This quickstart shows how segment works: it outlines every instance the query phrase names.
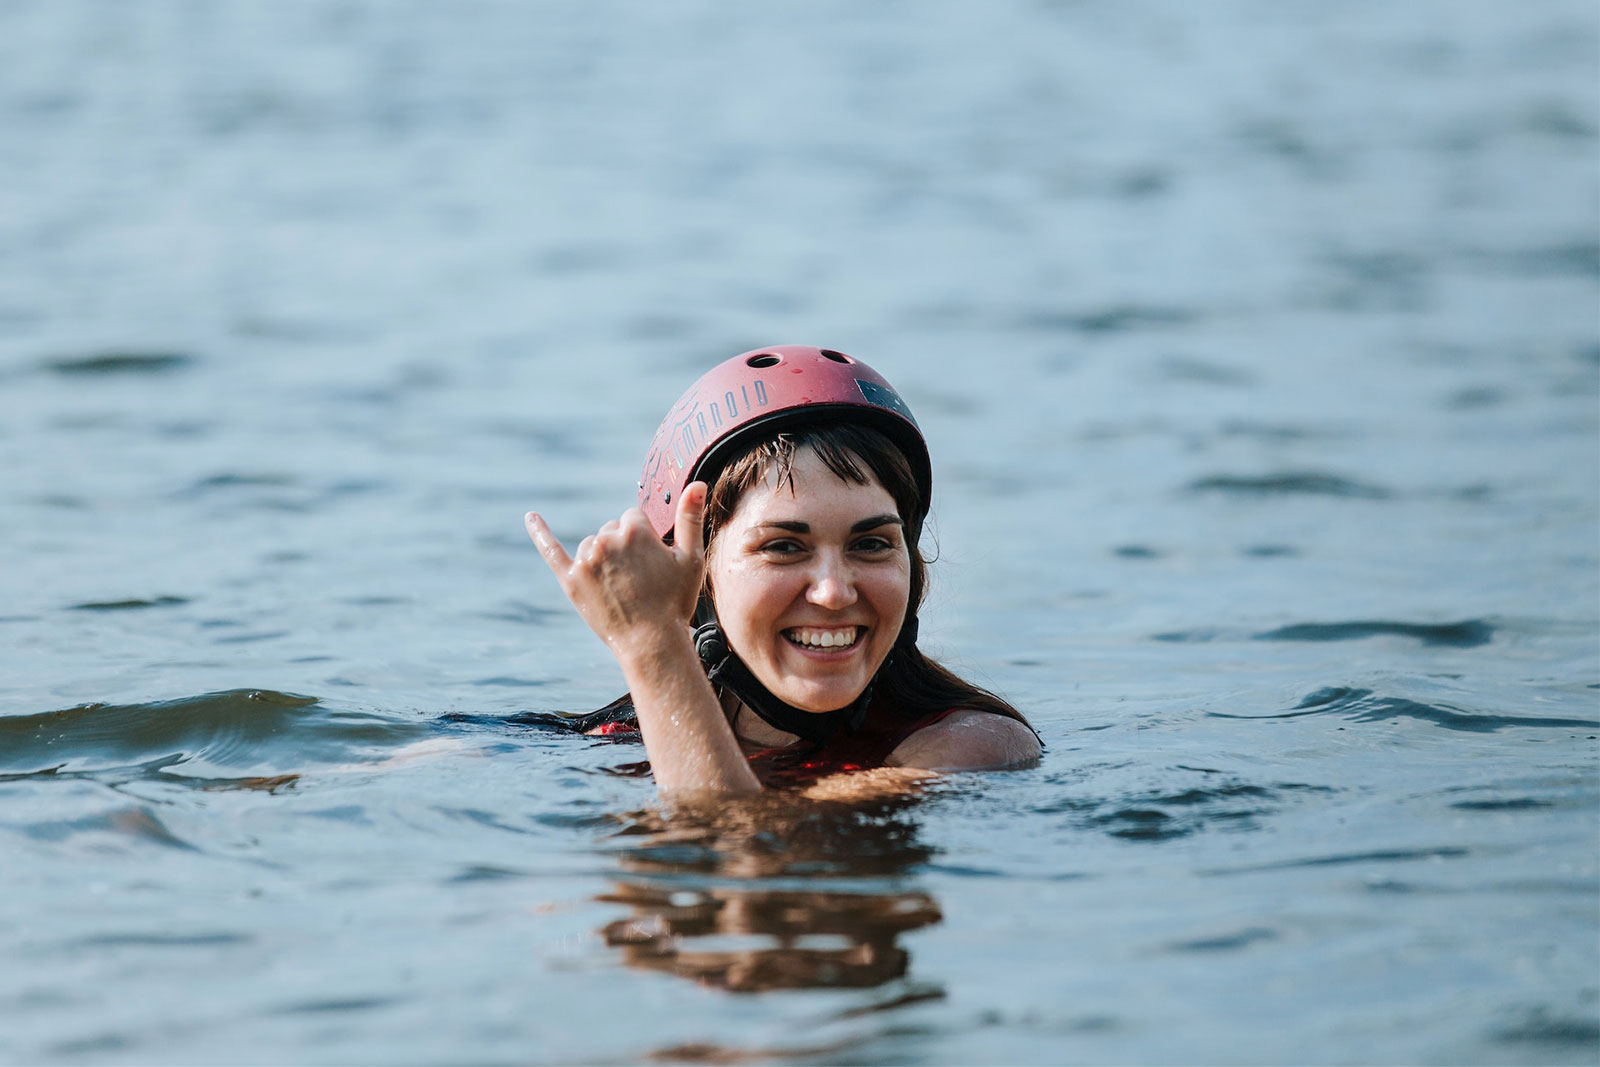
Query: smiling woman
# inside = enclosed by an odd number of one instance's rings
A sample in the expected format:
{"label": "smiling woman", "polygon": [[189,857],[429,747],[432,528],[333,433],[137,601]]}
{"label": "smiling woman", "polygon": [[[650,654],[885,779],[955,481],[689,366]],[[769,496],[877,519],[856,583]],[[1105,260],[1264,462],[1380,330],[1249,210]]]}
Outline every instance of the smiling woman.
{"label": "smiling woman", "polygon": [[591,733],[638,729],[663,790],[754,791],[765,781],[807,781],[833,773],[895,767],[947,770],[994,769],[1037,761],[1041,745],[1023,716],[1002,699],[953,675],[917,649],[917,611],[927,590],[927,565],[917,545],[929,505],[931,470],[925,443],[910,411],[885,379],[864,364],[838,351],[782,345],[737,356],[710,371],[685,393],[656,433],[640,483],[640,506],[607,523],[569,556],[537,513],[527,514],[527,530],[581,616],[612,649],[630,686],[629,694],[584,724]]}

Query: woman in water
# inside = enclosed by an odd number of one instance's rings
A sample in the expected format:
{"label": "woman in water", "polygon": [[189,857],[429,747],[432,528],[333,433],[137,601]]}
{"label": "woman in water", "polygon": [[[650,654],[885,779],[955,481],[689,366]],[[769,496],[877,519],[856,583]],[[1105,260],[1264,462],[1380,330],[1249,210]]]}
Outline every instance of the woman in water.
{"label": "woman in water", "polygon": [[745,353],[712,369],[687,391],[657,430],[640,483],[640,504],[583,540],[570,557],[537,513],[526,515],[527,531],[581,616],[618,658],[630,693],[583,724],[590,734],[638,728],[659,787],[670,790],[752,792],[767,779],[879,767],[970,770],[1010,767],[1038,760],[1041,744],[1023,716],[998,696],[962,680],[918,651],[916,614],[928,587],[919,541],[930,500],[931,470],[926,444],[909,410],[887,381],[865,364],[837,351],[784,345]]}

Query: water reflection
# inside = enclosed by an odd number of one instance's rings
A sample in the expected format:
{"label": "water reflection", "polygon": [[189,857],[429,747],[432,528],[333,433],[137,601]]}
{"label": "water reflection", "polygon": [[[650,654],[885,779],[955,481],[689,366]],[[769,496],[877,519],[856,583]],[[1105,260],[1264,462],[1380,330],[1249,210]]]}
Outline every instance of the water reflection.
{"label": "water reflection", "polygon": [[911,961],[899,935],[941,922],[940,906],[929,893],[902,883],[902,876],[931,857],[934,850],[917,839],[917,825],[909,816],[914,796],[860,803],[808,801],[789,794],[767,794],[716,810],[635,813],[619,837],[638,837],[618,854],[623,874],[600,900],[628,906],[631,914],[607,924],[600,932],[628,966],[674,974],[735,993],[822,987],[870,989],[908,975]]}

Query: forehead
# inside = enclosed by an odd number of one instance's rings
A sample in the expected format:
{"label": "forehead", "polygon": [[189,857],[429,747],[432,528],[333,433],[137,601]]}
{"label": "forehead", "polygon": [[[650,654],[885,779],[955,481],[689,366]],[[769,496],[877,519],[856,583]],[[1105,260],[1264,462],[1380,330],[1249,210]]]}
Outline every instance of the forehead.
{"label": "forehead", "polygon": [[759,482],[742,495],[729,521],[731,525],[746,525],[780,518],[801,521],[820,521],[832,515],[855,518],[878,514],[898,514],[898,509],[892,497],[868,469],[862,469],[868,481],[864,484],[838,477],[810,448],[801,447],[794,455],[789,478],[780,485],[777,464],[770,464]]}

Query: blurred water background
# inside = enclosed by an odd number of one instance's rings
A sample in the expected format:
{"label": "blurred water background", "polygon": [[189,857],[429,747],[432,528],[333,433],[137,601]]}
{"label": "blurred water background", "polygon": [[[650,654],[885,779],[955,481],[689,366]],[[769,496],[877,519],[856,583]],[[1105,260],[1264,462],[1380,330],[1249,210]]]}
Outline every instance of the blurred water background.
{"label": "blurred water background", "polygon": [[[721,3],[4,0],[0,36],[0,1061],[23,1062],[1596,1063],[1600,1052],[1600,20],[1593,2],[1133,3],[1048,0]],[[611,657],[570,612],[520,527],[538,507],[570,543],[626,507],[655,420],[712,361],[766,343],[824,344],[861,356],[898,384],[932,439],[938,554],[924,645],[1025,708],[1049,745],[1037,769],[949,778],[923,797],[873,805],[779,799],[720,821],[658,811],[650,782],[611,773],[640,750],[499,723],[527,709],[590,710],[620,691]]]}

